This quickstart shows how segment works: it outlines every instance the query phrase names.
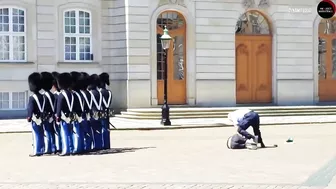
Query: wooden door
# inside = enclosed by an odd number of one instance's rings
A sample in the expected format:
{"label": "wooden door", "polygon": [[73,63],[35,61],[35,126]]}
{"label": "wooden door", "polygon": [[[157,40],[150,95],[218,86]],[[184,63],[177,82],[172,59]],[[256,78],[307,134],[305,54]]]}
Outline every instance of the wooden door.
{"label": "wooden door", "polygon": [[319,54],[318,58],[319,66],[319,82],[318,87],[319,99],[321,102],[336,101],[336,46],[336,35],[334,34],[320,34],[319,43],[320,41],[319,48]]}
{"label": "wooden door", "polygon": [[272,40],[271,36],[245,36],[236,36],[236,102],[239,104],[262,103],[272,103],[272,60],[271,62],[272,54]]}
{"label": "wooden door", "polygon": [[[168,103],[170,104],[179,105],[186,104],[186,36],[186,32],[185,27],[182,27],[169,31],[169,34],[172,38],[167,54],[168,58],[167,60],[168,64],[168,73],[167,77],[168,91]],[[164,68],[164,61],[165,56],[162,50],[160,37],[163,33],[163,29],[161,27],[157,27],[158,34],[157,39],[158,56],[161,56],[161,58],[158,57],[158,76],[161,75],[157,81],[157,89],[158,103],[163,105],[164,91],[164,82],[163,78]]]}

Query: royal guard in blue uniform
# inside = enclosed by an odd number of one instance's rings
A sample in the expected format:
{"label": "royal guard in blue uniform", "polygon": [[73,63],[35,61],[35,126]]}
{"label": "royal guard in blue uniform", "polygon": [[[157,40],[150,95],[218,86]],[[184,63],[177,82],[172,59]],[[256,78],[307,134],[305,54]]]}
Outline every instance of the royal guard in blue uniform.
{"label": "royal guard in blue uniform", "polygon": [[93,139],[94,141],[93,146],[93,150],[99,150],[103,149],[102,146],[102,126],[100,121],[100,117],[102,106],[103,97],[101,92],[99,90],[100,80],[98,74],[94,74],[90,76],[90,84],[88,87],[90,93],[92,98],[93,103],[92,106],[92,116],[90,122],[91,126],[93,130]]}
{"label": "royal guard in blue uniform", "polygon": [[60,123],[61,130],[62,148],[61,156],[69,155],[71,154],[73,149],[72,130],[72,124],[75,120],[74,113],[73,114],[74,102],[74,97],[73,93],[69,90],[71,86],[71,78],[72,80],[70,73],[63,73],[58,76],[58,86],[61,90],[59,95],[58,96],[56,108],[56,121]]}
{"label": "royal guard in blue uniform", "polygon": [[31,156],[38,156],[43,155],[44,151],[44,133],[42,124],[43,120],[43,114],[46,101],[45,100],[44,96],[38,92],[42,89],[41,82],[41,78],[42,80],[40,73],[34,73],[30,74],[28,78],[29,88],[32,93],[33,91],[33,93],[29,98],[27,110],[28,110],[27,121],[31,122],[32,126],[33,144],[33,150],[32,154],[29,155]]}
{"label": "royal guard in blue uniform", "polygon": [[[54,102],[54,107],[55,113],[54,111],[55,118],[56,116],[57,102],[58,96],[60,93],[60,91],[57,82],[59,74],[58,72],[52,72],[53,79],[52,84],[52,89],[55,101]],[[62,143],[60,131],[60,126],[58,122],[54,121],[54,125],[55,139],[56,149],[57,153],[61,153],[62,149]]]}
{"label": "royal guard in blue uniform", "polygon": [[73,123],[73,149],[73,153],[76,154],[83,153],[84,151],[84,134],[81,125],[85,117],[84,110],[84,103],[82,95],[80,92],[80,84],[78,80],[81,75],[79,72],[74,71],[70,73],[72,78],[72,92],[74,96],[74,107],[75,120]]}
{"label": "royal guard in blue uniform", "polygon": [[91,108],[92,108],[93,101],[91,95],[87,89],[90,81],[89,79],[89,75],[86,73],[82,72],[79,77],[77,81],[79,84],[81,97],[84,104],[84,118],[82,122],[81,123],[81,127],[83,131],[84,139],[84,151],[87,152],[91,151],[93,147],[93,131],[90,124],[90,120],[92,116]]}
{"label": "royal guard in blue uniform", "polygon": [[46,101],[45,105],[44,114],[44,119],[43,124],[45,140],[44,139],[45,148],[44,153],[47,154],[56,153],[55,136],[54,126],[55,116],[55,107],[54,109],[55,101],[55,97],[50,91],[52,88],[53,81],[53,77],[51,73],[47,72],[43,72],[41,73],[42,79],[42,88],[44,91],[44,97]]}
{"label": "royal guard in blue uniform", "polygon": [[111,104],[112,98],[112,93],[111,91],[106,89],[106,85],[108,86],[110,85],[109,78],[109,74],[108,74],[104,72],[105,73],[103,73],[99,75],[100,81],[100,91],[102,94],[103,98],[101,118],[102,132],[102,143],[103,149],[110,149],[110,140],[109,121],[109,109]]}

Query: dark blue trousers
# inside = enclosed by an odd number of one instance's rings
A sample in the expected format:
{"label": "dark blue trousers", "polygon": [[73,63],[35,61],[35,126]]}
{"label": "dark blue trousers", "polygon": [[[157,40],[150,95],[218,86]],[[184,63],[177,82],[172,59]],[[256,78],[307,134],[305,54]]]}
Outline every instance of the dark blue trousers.
{"label": "dark blue trousers", "polygon": [[54,122],[45,121],[43,122],[44,132],[44,142],[45,146],[44,153],[47,154],[56,153],[55,135],[53,126]]}
{"label": "dark blue trousers", "polygon": [[79,124],[76,120],[73,124],[72,141],[73,139],[73,149],[72,153],[76,154],[85,152],[84,151],[84,138],[83,129],[81,127],[80,122]]}
{"label": "dark blue trousers", "polygon": [[73,148],[72,131],[72,125],[71,123],[69,124],[63,121],[60,122],[61,132],[62,146],[62,150],[61,155],[70,155],[71,152],[72,154]]}
{"label": "dark blue trousers", "polygon": [[41,125],[37,125],[33,120],[32,122],[32,128],[33,146],[33,150],[32,155],[42,155],[44,151],[44,137],[43,126]]}
{"label": "dark blue trousers", "polygon": [[93,147],[93,131],[90,125],[90,122],[86,120],[83,120],[81,123],[81,127],[83,131],[84,145],[84,151],[87,152],[91,151]]}
{"label": "dark blue trousers", "polygon": [[90,121],[93,132],[93,150],[100,150],[104,149],[102,147],[102,127],[100,119],[96,120],[92,118]]}
{"label": "dark blue trousers", "polygon": [[105,149],[110,149],[110,138],[109,123],[109,118],[105,118],[107,119],[101,119],[102,131],[102,148]]}
{"label": "dark blue trousers", "polygon": [[[255,135],[256,136],[260,137],[258,139],[258,143],[262,143],[262,141],[260,129],[260,118],[257,112],[252,111],[248,113],[247,113],[241,121],[239,121],[238,126],[238,132],[242,135],[248,139],[254,138]],[[254,137],[253,135],[249,134],[246,130],[251,126],[252,126],[254,134]]]}
{"label": "dark blue trousers", "polygon": [[55,142],[56,152],[61,152],[62,150],[62,143],[61,132],[61,128],[59,123],[58,125],[55,121],[53,124],[54,128],[55,138]]}

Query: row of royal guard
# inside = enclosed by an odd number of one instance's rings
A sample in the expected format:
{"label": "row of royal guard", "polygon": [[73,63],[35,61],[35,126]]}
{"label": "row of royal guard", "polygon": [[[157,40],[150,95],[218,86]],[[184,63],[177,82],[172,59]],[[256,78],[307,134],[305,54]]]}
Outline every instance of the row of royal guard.
{"label": "row of royal guard", "polygon": [[106,85],[109,85],[109,75],[106,73],[89,75],[83,72],[60,73],[54,72],[53,73],[45,72],[39,73],[35,72],[28,76],[29,90],[34,93],[29,97],[27,121],[32,123],[33,145],[33,152],[30,156],[39,156],[45,154],[58,154],[62,156],[66,155],[82,153],[110,148],[109,117],[109,109],[112,98],[112,92],[106,89]]}

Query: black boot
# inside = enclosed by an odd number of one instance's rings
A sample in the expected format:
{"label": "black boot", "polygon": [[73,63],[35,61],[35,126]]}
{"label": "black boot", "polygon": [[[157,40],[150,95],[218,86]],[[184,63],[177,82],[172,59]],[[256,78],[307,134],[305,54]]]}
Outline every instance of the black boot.
{"label": "black boot", "polygon": [[42,154],[29,154],[29,157],[37,157],[42,156]]}

